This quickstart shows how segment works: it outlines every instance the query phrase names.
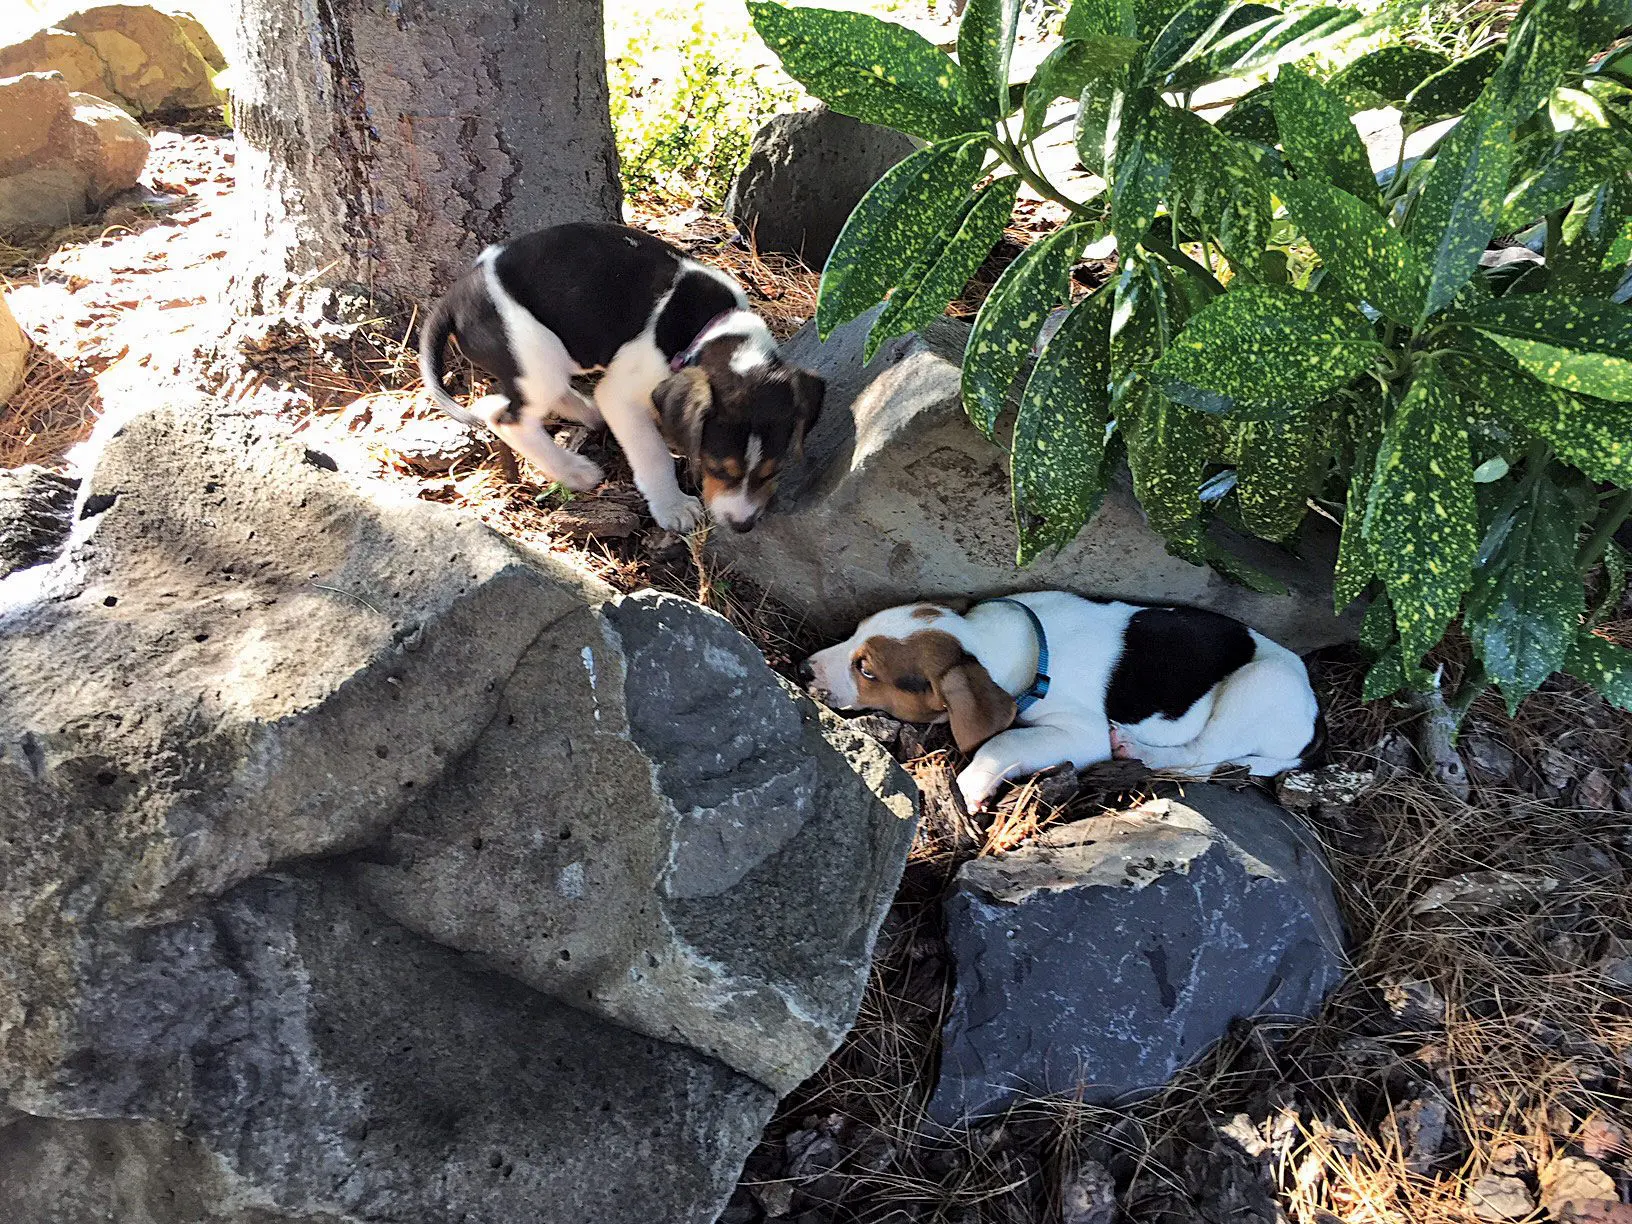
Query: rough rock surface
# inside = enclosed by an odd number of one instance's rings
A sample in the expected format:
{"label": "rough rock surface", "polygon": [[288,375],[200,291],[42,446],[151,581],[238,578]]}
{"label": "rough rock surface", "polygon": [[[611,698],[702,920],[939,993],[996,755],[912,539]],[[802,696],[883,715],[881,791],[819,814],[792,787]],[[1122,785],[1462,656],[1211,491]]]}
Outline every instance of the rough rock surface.
{"label": "rough rock surface", "polygon": [[1168,554],[1124,483],[1113,486],[1098,514],[1069,546],[1023,570],[1016,567],[1006,454],[970,425],[961,406],[959,365],[968,332],[966,324],[944,318],[921,334],[887,343],[865,368],[860,357],[872,313],[838,330],[823,344],[809,324],[784,347],[787,357],[829,379],[823,414],[806,443],[806,457],[784,476],[774,508],[751,534],[715,533],[710,542],[748,577],[823,632],[841,637],[862,617],[884,607],[924,597],[982,597],[1024,589],[1064,589],[1092,595],[1193,604],[1235,616],[1300,652],[1354,637],[1355,623],[1332,616],[1330,576],[1336,541],[1317,532],[1307,546],[1307,562],[1268,545],[1230,535],[1223,542],[1244,559],[1281,580],[1290,595],[1261,595]]}
{"label": "rough rock surface", "polygon": [[0,234],[50,228],[77,221],[108,197],[135,184],[146,162],[149,144],[147,134],[126,114],[98,97],[71,91],[61,73],[28,73],[0,80]]}
{"label": "rough rock surface", "polygon": [[808,266],[821,268],[855,205],[884,173],[919,147],[911,137],[888,128],[870,125],[820,106],[812,110],[773,117],[754,137],[747,165],[739,172],[725,203],[725,212],[744,236],[752,239],[760,251],[778,251],[802,256]]}
{"label": "rough rock surface", "polygon": [[0,582],[0,1111],[15,1110],[0,1163],[0,1202],[31,1204],[27,1219],[343,1223],[380,1220],[713,1221],[776,1098],[835,1047],[858,1007],[874,937],[912,837],[912,786],[876,745],[848,732],[780,679],[722,618],[681,600],[613,592],[435,505],[381,500],[270,423],[186,403],[116,424],[79,499],[75,534],[61,558]]}
{"label": "rough rock surface", "polygon": [[0,407],[4,406],[22,383],[27,369],[30,351],[30,341],[13,315],[4,294],[0,292]]}
{"label": "rough rock surface", "polygon": [[79,159],[87,171],[90,201],[98,203],[136,184],[147,162],[150,143],[147,133],[129,114],[110,103],[87,93],[71,92]]}
{"label": "rough rock surface", "polygon": [[214,70],[181,22],[172,16],[144,5],[111,4],[87,9],[60,20],[57,25],[87,41],[101,60],[107,92],[90,90],[116,101],[138,115],[216,106],[222,99],[213,82]]}
{"label": "rough rock surface", "polygon": [[101,58],[88,42],[68,30],[54,27],[41,30],[25,40],[0,48],[0,78],[31,72],[60,72],[71,91],[96,93],[110,89]]}
{"label": "rough rock surface", "polygon": [[48,561],[67,540],[78,482],[72,478],[55,473],[35,464],[18,468],[0,470],[0,579],[16,571]]}
{"label": "rough rock surface", "polygon": [[1342,925],[1325,864],[1314,838],[1258,793],[1193,784],[1180,799],[1156,799],[1133,809],[1056,827],[1009,855],[972,860],[962,868],[945,906],[950,946],[956,961],[956,992],[945,1030],[940,1077],[930,1107],[931,1117],[945,1125],[999,1109],[1014,1093],[1077,1093],[1094,1104],[1160,1085],[1214,1042],[1238,1015],[1311,1016],[1344,972]]}

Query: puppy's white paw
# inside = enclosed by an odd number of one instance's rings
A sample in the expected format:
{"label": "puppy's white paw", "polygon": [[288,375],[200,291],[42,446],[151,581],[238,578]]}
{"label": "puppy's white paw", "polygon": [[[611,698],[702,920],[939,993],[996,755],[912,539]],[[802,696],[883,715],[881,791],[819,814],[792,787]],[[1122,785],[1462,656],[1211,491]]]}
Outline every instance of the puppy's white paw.
{"label": "puppy's white paw", "polygon": [[555,470],[549,473],[553,479],[572,491],[583,493],[591,491],[604,480],[604,471],[592,461],[570,451],[563,451]]}
{"label": "puppy's white paw", "polygon": [[703,522],[705,515],[704,507],[698,499],[677,492],[673,497],[649,503],[654,518],[658,525],[666,530],[683,534],[692,531]]}
{"label": "puppy's white paw", "polygon": [[967,811],[973,815],[984,811],[1002,779],[988,771],[969,766],[958,774],[956,781]]}

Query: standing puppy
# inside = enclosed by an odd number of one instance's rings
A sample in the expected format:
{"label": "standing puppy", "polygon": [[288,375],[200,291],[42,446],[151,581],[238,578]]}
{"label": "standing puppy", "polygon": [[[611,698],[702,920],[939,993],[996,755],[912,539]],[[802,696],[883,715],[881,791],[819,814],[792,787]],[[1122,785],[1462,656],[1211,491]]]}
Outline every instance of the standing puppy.
{"label": "standing puppy", "polygon": [[969,811],[981,810],[1003,779],[1068,763],[1078,768],[1116,756],[1136,758],[1153,768],[1203,776],[1224,765],[1239,765],[1260,776],[1296,768],[1319,750],[1324,735],[1320,712],[1303,663],[1293,652],[1221,614],[1185,607],[1149,608],[1055,592],[1036,592],[980,603],[964,615],[935,604],[906,605],[868,617],[848,640],[811,656],[802,669],[814,694],[838,708],[877,709],[908,722],[949,722],[959,749],[974,756],[957,781]]}
{"label": "standing puppy", "polygon": [[[422,331],[420,357],[423,380],[445,412],[469,424],[484,424],[552,479],[578,492],[595,488],[604,475],[592,461],[557,447],[543,423],[552,415],[611,430],[629,459],[636,483],[661,527],[687,531],[700,523],[704,507],[679,489],[669,448],[686,457],[699,477],[708,512],[740,532],[749,530],[769,502],[780,469],[818,417],[825,388],[820,377],[782,362],[765,323],[748,309],[744,291],[726,274],[697,263],[657,238],[618,224],[577,223],[553,227],[489,247],[430,313]],[[468,357],[496,380],[502,393],[466,409],[443,389],[444,348],[454,334]],[[605,371],[589,403],[570,384],[574,374]]]}

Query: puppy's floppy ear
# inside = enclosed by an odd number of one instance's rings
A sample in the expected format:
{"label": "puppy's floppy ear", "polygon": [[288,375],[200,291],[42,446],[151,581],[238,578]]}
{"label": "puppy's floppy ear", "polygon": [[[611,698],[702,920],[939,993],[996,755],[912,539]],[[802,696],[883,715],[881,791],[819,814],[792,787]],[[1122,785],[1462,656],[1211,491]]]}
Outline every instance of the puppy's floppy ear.
{"label": "puppy's floppy ear", "polygon": [[984,667],[971,656],[966,655],[943,674],[934,686],[948,711],[950,726],[959,749],[966,753],[972,752],[987,740],[1011,725],[1018,711],[1014,699],[992,680]]}
{"label": "puppy's floppy ear", "polygon": [[805,439],[819,418],[825,397],[826,383],[821,377],[802,369],[794,368],[791,379],[791,385],[796,414],[797,430],[797,444],[801,455]]}
{"label": "puppy's floppy ear", "polygon": [[703,425],[713,399],[712,387],[705,373],[695,367],[682,370],[661,382],[651,394],[657,413],[660,432],[671,450],[683,456],[695,467],[700,464]]}

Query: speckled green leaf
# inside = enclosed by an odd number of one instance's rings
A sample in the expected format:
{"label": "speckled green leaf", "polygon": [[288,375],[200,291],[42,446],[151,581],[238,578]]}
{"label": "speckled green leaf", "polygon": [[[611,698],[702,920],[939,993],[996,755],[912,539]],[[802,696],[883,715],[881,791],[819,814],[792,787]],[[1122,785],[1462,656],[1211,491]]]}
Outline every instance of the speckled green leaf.
{"label": "speckled green leaf", "polygon": [[1186,0],[1131,0],[1135,21],[1133,35],[1148,44],[1155,39],[1160,32],[1184,6]]}
{"label": "speckled green leaf", "polygon": [[1578,197],[1597,188],[1632,162],[1632,156],[1611,130],[1598,128],[1580,128],[1560,133],[1541,133],[1520,143],[1515,152],[1515,172],[1509,184],[1497,232],[1509,233],[1569,204]]}
{"label": "speckled green leaf", "polygon": [[1117,275],[1110,344],[1113,380],[1113,409],[1120,410],[1119,396],[1123,387],[1128,385],[1162,354],[1182,320],[1183,303],[1177,300],[1158,265],[1140,250],[1135,248],[1122,262]]}
{"label": "speckled green leaf", "polygon": [[1419,198],[1408,233],[1429,274],[1422,316],[1424,320],[1450,303],[1475,272],[1498,222],[1514,156],[1512,117],[1482,98],[1443,142]]}
{"label": "speckled green leaf", "polygon": [[1450,66],[1449,58],[1438,52],[1407,44],[1394,44],[1382,47],[1357,59],[1327,82],[1329,88],[1343,98],[1352,110],[1361,110],[1401,103],[1430,77]]}
{"label": "speckled green leaf", "polygon": [[1377,576],[1377,568],[1363,529],[1365,512],[1375,468],[1376,453],[1380,443],[1380,424],[1374,400],[1367,398],[1353,407],[1346,422],[1350,436],[1350,468],[1344,515],[1334,575],[1334,611],[1340,614],[1364,593],[1365,589]]}
{"label": "speckled green leaf", "polygon": [[1152,41],[1144,62],[1145,80],[1156,83],[1219,29],[1232,6],[1231,0],[1191,0],[1177,11]]}
{"label": "speckled green leaf", "polygon": [[[1581,7],[1579,18],[1581,25],[1579,33],[1581,44],[1589,51],[1595,51],[1607,45],[1617,36],[1632,26],[1632,0],[1588,0]],[[1618,57],[1622,67],[1626,67],[1626,51],[1623,47]]]}
{"label": "speckled green leaf", "polygon": [[1074,143],[1084,168],[1106,179],[1110,179],[1110,169],[1115,163],[1115,140],[1120,133],[1122,112],[1126,106],[1128,95],[1123,74],[1119,73],[1089,83],[1080,94]]}
{"label": "speckled green leaf", "polygon": [[1526,119],[1545,103],[1564,72],[1579,55],[1577,10],[1581,0],[1529,0],[1520,11],[1507,39],[1508,51],[1487,85],[1485,93],[1494,95],[1496,103],[1519,122]]}
{"label": "speckled green leaf", "polygon": [[1073,0],[1062,27],[1062,37],[1068,40],[1107,34],[1132,38],[1137,37],[1137,21],[1134,0]]}
{"label": "speckled green leaf", "polygon": [[1386,593],[1380,593],[1366,608],[1359,631],[1358,644],[1364,653],[1374,659],[1380,657],[1398,637],[1394,619],[1392,605]]}
{"label": "speckled green leaf", "polygon": [[1238,435],[1237,494],[1244,525],[1257,536],[1281,542],[1290,536],[1304,520],[1308,498],[1319,489],[1327,470],[1335,408],[1330,400],[1291,409],[1283,420],[1244,422]]}
{"label": "speckled green leaf", "polygon": [[1365,702],[1377,701],[1403,691],[1425,691],[1431,688],[1433,677],[1418,666],[1407,667],[1402,657],[1401,644],[1396,642],[1384,651],[1368,671],[1362,686],[1361,699]]}
{"label": "speckled green leaf", "polygon": [[1457,385],[1484,411],[1510,423],[1525,434],[1544,438],[1559,456],[1593,479],[1632,488],[1632,405],[1583,399],[1537,381],[1522,372],[1504,367],[1498,359],[1459,361],[1454,368]]}
{"label": "speckled green leaf", "polygon": [[1600,300],[1537,294],[1509,296],[1473,309],[1466,314],[1467,323],[1508,352],[1517,363],[1536,379],[1570,392],[1617,401],[1632,401],[1632,308]]}
{"label": "speckled green leaf", "polygon": [[863,13],[810,8],[789,8],[769,0],[748,0],[748,8],[759,36],[780,59],[784,70],[837,112],[937,141],[986,128],[986,111],[975,103],[963,68],[917,33]]}
{"label": "speckled green leaf", "polygon": [[1138,53],[1139,45],[1135,40],[1106,35],[1086,39],[1073,39],[1056,46],[1038,67],[1025,91],[1023,137],[1028,142],[1043,129],[1049,107],[1056,99],[1064,97],[1078,98],[1092,83],[1114,77],[1125,69]]}
{"label": "speckled green leaf", "polygon": [[1369,364],[1378,347],[1361,315],[1346,306],[1280,285],[1240,285],[1214,300],[1177,336],[1153,369],[1158,384],[1169,397],[1207,412],[1224,413],[1242,409],[1254,416],[1261,407],[1277,414],[1289,407],[1317,402],[1348,383]]}
{"label": "speckled green leaf", "polygon": [[1625,710],[1632,711],[1632,651],[1591,633],[1583,632],[1576,637],[1566,661],[1566,670],[1592,687],[1613,704]]}
{"label": "speckled green leaf", "polygon": [[1104,495],[1104,460],[1109,411],[1109,328],[1114,289],[1108,285],[1072,309],[1039,356],[1021,399],[1013,440],[1011,470],[1013,503],[1019,540],[1018,564],[1027,565],[1042,553],[1062,547],[1073,539],[1097,509]]}
{"label": "speckled green leaf", "polygon": [[967,342],[962,378],[962,392],[966,413],[981,431],[991,437],[1015,381],[1050,310],[1066,298],[1070,268],[1088,233],[1087,225],[1067,225],[1027,248],[1006,269],[983,304]]}
{"label": "speckled green leaf", "polygon": [[1549,287],[1555,293],[1607,297],[1618,284],[1632,256],[1632,178],[1623,172],[1573,207],[1563,223],[1563,242],[1555,255],[1553,273]]}
{"label": "speckled green leaf", "polygon": [[1276,190],[1326,266],[1353,293],[1394,320],[1411,325],[1421,313],[1426,277],[1412,246],[1379,213],[1340,189],[1306,179],[1279,184]]}
{"label": "speckled green leaf", "polygon": [[1199,552],[1201,535],[1199,490],[1211,448],[1211,428],[1206,416],[1169,400],[1141,378],[1123,401],[1121,428],[1126,439],[1135,494],[1152,528],[1175,546]]}
{"label": "speckled green leaf", "polygon": [[1282,148],[1300,178],[1333,185],[1380,209],[1381,199],[1364,145],[1340,96],[1295,68],[1285,66],[1276,78],[1273,102]]}
{"label": "speckled green leaf", "polygon": [[1430,76],[1408,95],[1401,108],[1405,114],[1422,123],[1460,115],[1472,105],[1498,68],[1506,52],[1506,44],[1495,44],[1453,63]]}
{"label": "speckled green leaf", "polygon": [[1428,361],[1421,366],[1382,432],[1363,526],[1377,571],[1388,587],[1401,637],[1403,658],[1413,666],[1439,641],[1470,584],[1472,566],[1479,544],[1478,519],[1467,430],[1462,411],[1437,365]]}
{"label": "speckled green leaf", "polygon": [[823,339],[835,328],[871,308],[912,269],[918,257],[952,219],[964,211],[970,191],[981,172],[984,144],[973,137],[933,145],[911,155],[885,174],[863,198],[847,221],[822,272],[816,323]]}
{"label": "speckled green leaf", "polygon": [[1480,549],[1473,586],[1464,615],[1464,626],[1492,681],[1499,686],[1510,711],[1563,665],[1585,607],[1582,580],[1575,563],[1576,540],[1583,512],[1579,475],[1556,465],[1540,465],[1515,486],[1494,517]]}
{"label": "speckled green leaf", "polygon": [[1177,201],[1204,233],[1216,240],[1235,269],[1259,279],[1272,225],[1272,202],[1269,181],[1240,143],[1227,138],[1204,120],[1188,111],[1175,111],[1169,116],[1175,148],[1175,174],[1169,183],[1169,204]]}
{"label": "speckled green leaf", "polygon": [[1173,75],[1172,86],[1187,89],[1205,80],[1262,73],[1278,65],[1298,62],[1337,43],[1347,41],[1379,27],[1387,18],[1382,9],[1366,14],[1356,7],[1340,5],[1267,14],[1215,40],[1206,53]]}
{"label": "speckled green leaf", "polygon": [[991,119],[1000,119],[1012,110],[1008,103],[1009,65],[1015,39],[1021,0],[968,0],[959,27],[957,43],[957,58],[965,73],[969,93],[975,104]]}
{"label": "speckled green leaf", "polygon": [[1215,125],[1221,133],[1265,145],[1278,144],[1279,136],[1272,104],[1273,84],[1267,83],[1243,95]]}
{"label": "speckled green leaf", "polygon": [[890,338],[921,330],[943,314],[949,302],[964,288],[1002,236],[1013,209],[1019,178],[1009,175],[984,187],[964,212],[948,225],[926,251],[914,270],[905,276],[868,333],[863,359],[870,362],[879,347]]}
{"label": "speckled green leaf", "polygon": [[1171,109],[1154,90],[1143,88],[1129,92],[1120,110],[1118,128],[1107,133],[1106,141],[1108,148],[1114,141],[1115,157],[1111,197],[1111,221],[1120,249],[1132,249],[1150,228],[1173,171],[1173,152],[1168,114]]}

